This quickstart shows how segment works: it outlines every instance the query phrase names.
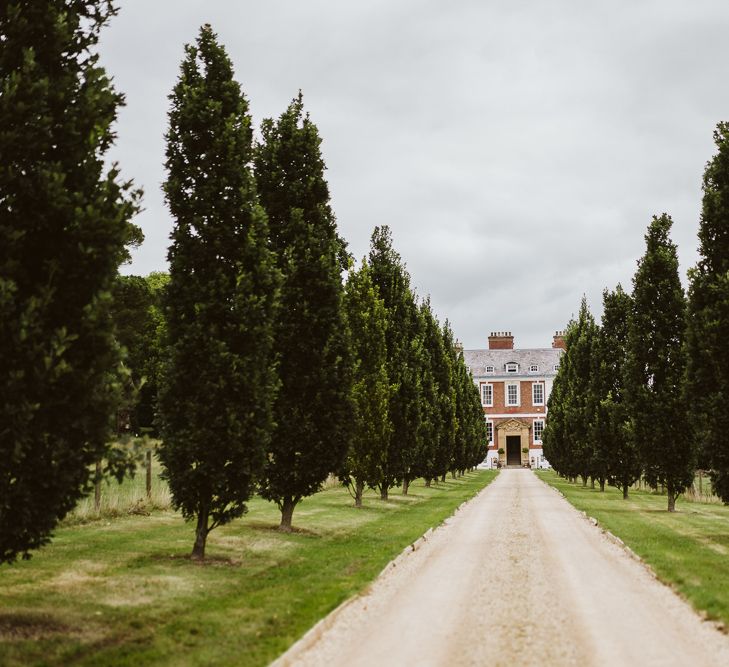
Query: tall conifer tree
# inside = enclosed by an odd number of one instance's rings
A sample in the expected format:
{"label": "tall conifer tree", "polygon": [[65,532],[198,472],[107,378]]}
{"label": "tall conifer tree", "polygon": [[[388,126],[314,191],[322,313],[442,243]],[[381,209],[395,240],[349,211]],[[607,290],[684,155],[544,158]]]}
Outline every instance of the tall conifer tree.
{"label": "tall conifer tree", "polygon": [[694,452],[684,390],[686,359],[684,344],[685,324],[685,300],[679,277],[676,247],[668,236],[673,222],[667,214],[653,218],[646,234],[646,252],[640,260],[635,274],[631,315],[629,319],[626,388],[632,433],[640,452],[646,479],[653,486],[664,485],[668,496],[668,511],[674,511],[676,497],[692,484],[694,471]]}
{"label": "tall conifer tree", "polygon": [[692,404],[698,408],[695,418],[699,426],[697,432],[701,455],[700,466],[710,465],[714,490],[725,503],[729,503],[729,412],[726,407],[729,396],[729,123],[721,122],[713,134],[718,153],[707,164],[703,179],[703,199],[699,235],[699,250],[700,258],[696,267],[690,271],[689,306],[687,341],[689,356],[689,379]]}
{"label": "tall conifer tree", "polygon": [[403,464],[409,459],[408,452],[418,452],[420,445],[421,432],[420,395],[418,359],[418,312],[413,293],[410,287],[410,277],[403,264],[399,254],[393,248],[391,230],[386,225],[373,230],[369,260],[373,281],[385,305],[388,320],[387,333],[387,361],[389,381],[393,388],[390,404],[390,417],[393,427],[381,478],[378,484],[382,498],[386,500],[389,488],[412,474]]}
{"label": "tall conifer tree", "polygon": [[641,476],[640,460],[635,441],[631,438],[627,426],[628,416],[625,403],[625,363],[627,351],[628,323],[631,307],[631,298],[619,284],[613,292],[603,291],[603,315],[597,343],[597,356],[595,373],[596,385],[596,405],[593,440],[600,471],[607,469],[608,481],[623,491],[623,497],[627,499],[630,486]]}
{"label": "tall conifer tree", "polygon": [[302,97],[300,93],[276,122],[268,118],[262,125],[263,142],[257,151],[255,163],[261,201],[268,213],[271,241],[282,275],[281,306],[275,327],[275,343],[281,386],[274,408],[275,428],[260,488],[264,497],[275,502],[281,511],[281,530],[291,531],[293,510],[301,500],[319,490],[329,474],[339,469],[346,454],[351,424],[351,362],[342,305],[343,289],[341,274],[347,263],[344,241],[338,236],[335,218],[330,206],[328,185],[324,177],[325,166],[320,150],[321,141],[316,126],[304,112]]}
{"label": "tall conifer tree", "polygon": [[193,558],[204,558],[208,532],[243,514],[264,458],[272,427],[271,405],[277,385],[273,362],[272,325],[280,277],[268,246],[268,230],[265,213],[256,202],[256,188],[250,165],[252,154],[252,133],[247,101],[233,77],[232,64],[209,25],[202,28],[195,46],[187,45],[179,79],[170,98],[165,193],[175,224],[169,250],[170,276],[165,298],[169,352],[160,392],[160,419],[163,442],[159,452],[174,504],[187,519],[197,519]]}
{"label": "tall conifer tree", "polygon": [[372,281],[367,260],[363,259],[360,270],[350,272],[345,291],[344,306],[350,336],[353,359],[353,426],[346,458],[340,477],[354,495],[356,507],[361,507],[363,490],[367,486],[375,487],[381,477],[382,465],[387,453],[391,429],[389,417],[389,404],[391,389],[388,381],[386,339],[387,318],[384,303],[379,297]]}
{"label": "tall conifer tree", "polygon": [[565,425],[566,451],[572,476],[581,475],[584,485],[595,472],[591,425],[595,406],[592,379],[594,364],[595,345],[597,337],[597,326],[587,304],[586,298],[583,297],[575,326],[568,328],[565,338],[566,351],[562,358],[569,357],[567,380],[567,390],[565,396]]}
{"label": "tall conifer tree", "polygon": [[105,156],[114,139],[113,124],[123,100],[99,63],[97,44],[101,29],[116,12],[111,2],[44,0],[33,2],[12,1],[0,3],[0,315],[0,562],[11,562],[48,542],[54,526],[89,488],[89,465],[105,456],[117,393],[113,374],[119,360],[109,317],[110,291],[120,262],[127,256],[124,245],[140,232],[129,222],[137,207],[138,194],[120,181],[117,167],[106,168]]}

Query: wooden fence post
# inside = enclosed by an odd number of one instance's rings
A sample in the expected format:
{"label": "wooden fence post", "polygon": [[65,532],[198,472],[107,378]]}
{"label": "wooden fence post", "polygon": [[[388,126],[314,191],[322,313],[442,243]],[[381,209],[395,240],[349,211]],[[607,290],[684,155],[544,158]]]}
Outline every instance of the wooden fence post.
{"label": "wooden fence post", "polygon": [[148,449],[146,453],[146,490],[147,498],[151,500],[152,490],[152,450]]}

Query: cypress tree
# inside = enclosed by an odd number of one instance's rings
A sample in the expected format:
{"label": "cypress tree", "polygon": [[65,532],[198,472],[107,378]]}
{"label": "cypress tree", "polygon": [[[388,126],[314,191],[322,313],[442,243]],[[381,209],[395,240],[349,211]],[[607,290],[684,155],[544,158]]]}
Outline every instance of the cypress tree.
{"label": "cypress tree", "polygon": [[407,469],[403,464],[410,459],[408,452],[419,452],[421,436],[420,389],[418,381],[418,310],[410,284],[410,278],[399,255],[393,248],[391,231],[386,225],[373,230],[369,260],[373,281],[385,305],[388,321],[386,338],[388,377],[393,390],[389,409],[392,431],[378,486],[382,499],[387,499],[389,488],[406,479],[411,479],[414,472]]}
{"label": "cypress tree", "polygon": [[369,267],[365,257],[359,270],[350,272],[346,286],[344,301],[344,308],[350,336],[353,361],[353,426],[343,470],[339,476],[353,495],[356,507],[362,507],[362,492],[367,485],[374,488],[381,476],[382,465],[386,455],[391,429],[388,410],[391,391],[387,374],[386,333],[387,321],[384,303],[378,296],[372,281]]}
{"label": "cypress tree", "polygon": [[2,2],[0,10],[0,258],[0,563],[12,561],[47,543],[56,524],[90,488],[89,466],[106,455],[119,389],[115,368],[120,363],[109,314],[111,289],[120,262],[128,256],[125,244],[141,236],[130,220],[136,211],[139,193],[120,180],[117,166],[106,167],[105,156],[115,137],[112,127],[123,100],[99,63],[97,47],[100,30],[117,12],[109,2],[47,0],[35,2]]}
{"label": "cypress tree", "polygon": [[186,46],[180,76],[171,96],[167,149],[165,195],[175,223],[169,250],[170,276],[165,298],[168,353],[160,390],[160,424],[163,441],[159,453],[174,505],[186,519],[197,519],[192,558],[204,558],[208,532],[244,514],[262,464],[272,428],[271,404],[277,385],[273,362],[272,326],[280,277],[268,245],[268,229],[265,213],[257,203],[255,184],[250,166],[252,154],[252,133],[247,101],[234,77],[231,62],[208,24],[201,29],[195,45]]}
{"label": "cypress tree", "polygon": [[403,482],[403,489],[405,493],[412,478],[422,477],[428,482],[439,477],[445,473],[440,450],[442,444],[444,425],[442,418],[441,401],[441,392],[437,376],[444,352],[440,332],[428,298],[418,305],[418,333],[415,339],[419,353],[420,368],[417,379],[418,394],[420,399],[419,410],[419,428],[417,444],[406,449],[403,453],[407,460],[406,472]]}
{"label": "cypress tree", "polygon": [[[547,414],[542,439],[544,457],[547,459],[556,472],[565,477],[573,477],[570,465],[571,461],[567,450],[566,413],[566,401],[568,378],[570,371],[570,360],[566,352],[561,358],[558,372],[554,380],[547,406]],[[572,320],[565,331],[565,339],[569,338],[570,330],[575,326]]]}
{"label": "cypress tree", "polygon": [[320,152],[321,141],[316,126],[304,112],[300,93],[276,122],[268,118],[262,125],[263,142],[257,149],[255,163],[261,202],[269,215],[270,237],[283,278],[280,309],[274,335],[281,387],[274,406],[275,427],[260,487],[261,495],[277,504],[281,512],[280,530],[291,531],[293,510],[301,500],[319,490],[329,474],[340,469],[346,453],[351,424],[351,361],[342,305],[343,289],[341,273],[348,263],[344,242],[337,234],[335,218],[330,206],[328,185],[324,177],[325,165]]}
{"label": "cypress tree", "polygon": [[565,357],[569,358],[566,377],[567,382],[564,397],[564,434],[568,469],[571,476],[582,475],[583,484],[587,484],[587,479],[595,473],[595,467],[591,425],[594,412],[594,402],[592,378],[597,327],[590,312],[585,298],[583,297],[577,321],[568,329],[565,337],[566,351],[560,364],[562,365]]}
{"label": "cypress tree", "polygon": [[699,234],[699,262],[689,273],[689,312],[687,334],[687,346],[689,359],[688,374],[691,400],[696,409],[697,434],[701,447],[700,466],[710,466],[713,489],[725,503],[729,503],[729,412],[725,409],[729,394],[729,123],[723,122],[717,125],[713,136],[718,152],[707,164],[703,179],[703,198]]}
{"label": "cypress tree", "polygon": [[627,428],[628,416],[626,409],[624,381],[629,319],[632,300],[619,284],[613,292],[604,289],[603,296],[604,308],[597,346],[597,364],[595,375],[599,384],[596,390],[596,402],[595,425],[593,438],[601,471],[607,469],[608,482],[622,490],[624,499],[628,497],[629,487],[640,478],[641,468],[637,447]]}
{"label": "cypress tree", "polygon": [[632,433],[640,451],[645,477],[651,486],[664,485],[668,496],[668,511],[674,511],[676,497],[693,483],[694,455],[684,391],[686,360],[684,344],[685,322],[685,299],[679,278],[676,248],[669,236],[672,220],[667,214],[653,218],[646,235],[646,252],[639,262],[633,281],[633,300],[628,331],[628,353],[626,365],[626,388]]}

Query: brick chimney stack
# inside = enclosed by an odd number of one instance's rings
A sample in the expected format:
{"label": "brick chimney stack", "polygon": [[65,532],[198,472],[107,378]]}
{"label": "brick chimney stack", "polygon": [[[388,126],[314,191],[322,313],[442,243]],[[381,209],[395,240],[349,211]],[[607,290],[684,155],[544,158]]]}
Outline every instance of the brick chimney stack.
{"label": "brick chimney stack", "polygon": [[489,349],[513,349],[513,344],[514,338],[511,332],[491,332],[490,336],[488,337]]}
{"label": "brick chimney stack", "polygon": [[566,349],[566,345],[564,337],[565,333],[564,331],[556,331],[553,337],[553,342],[551,347],[556,348]]}

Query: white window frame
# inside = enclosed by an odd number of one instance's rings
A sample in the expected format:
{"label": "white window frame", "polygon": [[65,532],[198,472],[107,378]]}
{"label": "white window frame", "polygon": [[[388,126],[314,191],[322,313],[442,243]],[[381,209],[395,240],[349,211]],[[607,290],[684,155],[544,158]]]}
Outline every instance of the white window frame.
{"label": "white window frame", "polygon": [[538,373],[539,371],[539,366],[536,364],[532,364],[531,366],[530,364],[529,372],[532,373]]}
{"label": "white window frame", "polygon": [[[508,407],[520,407],[520,382],[506,382],[505,385],[505,405]],[[509,389],[511,387],[515,387],[516,391],[516,402],[510,402]]]}
{"label": "white window frame", "polygon": [[487,439],[487,443],[490,445],[493,444],[493,434],[494,430],[492,421],[488,419],[485,419]]}
{"label": "white window frame", "polygon": [[[536,444],[541,443],[545,425],[545,419],[535,419],[533,422],[533,442]],[[541,425],[540,437],[537,439],[537,423],[540,423]]]}
{"label": "white window frame", "polygon": [[[493,383],[480,383],[480,389],[482,404],[483,407],[493,407],[493,400],[494,396]],[[485,386],[490,388],[489,394],[490,392],[490,400],[487,402],[484,395],[484,390]]]}
{"label": "white window frame", "polygon": [[[545,388],[543,382],[532,382],[532,405],[537,406],[543,406],[545,403]],[[541,401],[537,401],[535,398],[535,391],[537,387],[541,387]]]}
{"label": "white window frame", "polygon": [[505,369],[507,373],[511,374],[515,374],[519,372],[519,364],[515,362],[509,362],[505,364]]}
{"label": "white window frame", "polygon": [[495,369],[494,366],[490,365],[489,365],[487,366],[486,367],[486,373],[494,373]]}
{"label": "white window frame", "polygon": [[554,372],[558,372],[559,368],[559,364],[555,364],[553,367]]}

